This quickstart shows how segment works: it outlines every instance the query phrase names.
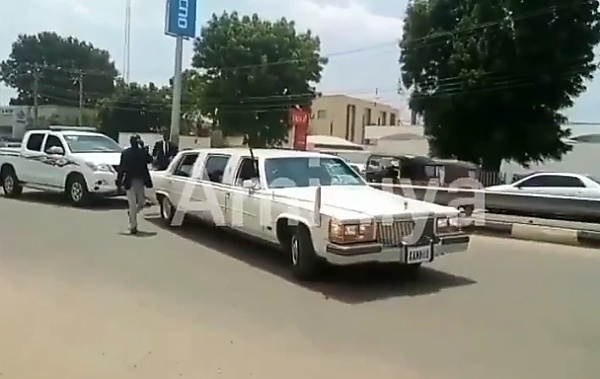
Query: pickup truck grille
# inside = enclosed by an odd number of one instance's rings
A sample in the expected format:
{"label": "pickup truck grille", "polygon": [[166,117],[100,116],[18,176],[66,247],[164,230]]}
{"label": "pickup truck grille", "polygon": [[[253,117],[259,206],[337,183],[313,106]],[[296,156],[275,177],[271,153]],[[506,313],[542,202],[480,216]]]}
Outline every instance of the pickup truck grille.
{"label": "pickup truck grille", "polygon": [[[397,246],[399,245],[414,232],[419,232],[420,227],[424,229],[419,239],[433,237],[434,235],[434,218],[428,218],[426,219],[394,221],[389,223],[383,222],[378,222],[376,226],[377,232],[377,242],[386,247]],[[421,226],[415,230],[418,222],[420,226],[423,221],[425,227]]]}

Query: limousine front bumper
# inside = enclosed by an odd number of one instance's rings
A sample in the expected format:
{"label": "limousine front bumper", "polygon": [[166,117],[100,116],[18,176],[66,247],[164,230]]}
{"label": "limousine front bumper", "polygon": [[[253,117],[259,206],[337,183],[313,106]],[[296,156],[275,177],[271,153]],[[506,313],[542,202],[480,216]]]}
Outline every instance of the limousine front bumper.
{"label": "limousine front bumper", "polygon": [[463,252],[467,250],[470,242],[470,236],[462,233],[435,238],[425,243],[414,245],[403,244],[392,247],[385,247],[379,243],[370,243],[346,245],[342,245],[331,243],[327,243],[323,252],[316,253],[330,263],[337,265],[348,265],[373,262],[380,263],[394,263],[413,264],[430,262],[439,257],[449,254]]}

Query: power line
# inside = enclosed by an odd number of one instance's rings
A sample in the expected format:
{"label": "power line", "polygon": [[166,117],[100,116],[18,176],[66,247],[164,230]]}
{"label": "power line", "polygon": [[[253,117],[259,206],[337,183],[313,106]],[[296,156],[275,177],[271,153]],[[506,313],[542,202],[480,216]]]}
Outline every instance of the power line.
{"label": "power line", "polygon": [[[355,55],[366,52],[379,50],[383,48],[397,47],[397,40],[365,46],[364,47],[348,50],[340,51],[323,55],[320,57],[328,59]],[[76,74],[83,73],[86,75],[107,76],[114,77],[114,74],[109,72],[90,69],[82,69],[73,67],[52,65],[39,66],[44,70],[50,70]],[[309,58],[296,59],[273,62],[269,62],[253,65],[244,65],[221,68],[221,70],[227,70],[251,68],[266,66],[274,66],[301,62],[306,61],[315,60],[316,58],[313,57]],[[19,66],[25,69],[24,71],[29,71],[36,64],[28,63],[24,63]]]}
{"label": "power line", "polygon": [[[475,24],[469,27],[452,31],[443,31],[430,34],[422,37],[409,40],[406,42],[412,47],[425,47],[441,43],[445,43],[447,41],[428,41],[444,37],[455,37],[465,33],[471,32],[493,26],[497,26],[507,21],[506,17],[498,20]],[[509,20],[514,21],[518,21],[560,11],[572,9],[584,3],[580,1],[568,5],[544,7],[537,10],[528,12],[518,15],[509,15]],[[352,55],[394,46],[398,46],[398,40],[369,45],[349,50],[345,50],[323,55],[320,57],[329,59],[344,56]],[[221,71],[237,70],[262,67],[267,66],[273,66],[310,61],[318,59],[315,57],[302,58],[285,60],[274,62],[265,62],[256,64],[221,67],[215,68]],[[45,65],[40,68],[74,73],[78,74],[83,73],[87,75],[101,75],[114,76],[113,73],[95,70],[49,65]],[[131,27],[127,20],[131,15],[131,7],[129,3],[132,0],[127,0],[126,11],[126,29]],[[126,50],[130,47],[130,32],[125,32],[126,36],[125,40]],[[129,63],[124,63],[125,70],[124,77],[127,82],[129,73]],[[27,67],[28,63],[21,65]],[[126,55],[128,60],[128,53]]]}
{"label": "power line", "polygon": [[[530,83],[540,84],[539,78],[525,77],[514,74],[489,71],[480,74],[480,79],[489,80],[491,86],[497,88],[501,85],[507,89],[518,88],[526,83]],[[434,88],[432,93],[419,96],[440,96],[454,94],[466,93],[470,91],[462,88],[465,82],[463,76],[455,76],[435,80],[432,84]],[[303,93],[298,93],[278,95],[250,96],[239,98],[236,104],[243,105],[250,102],[274,100],[280,100],[299,101],[305,99],[314,97],[315,92],[307,92]],[[370,95],[374,93],[376,89],[379,94],[396,92],[397,86],[378,85],[371,88],[337,90],[336,93],[344,93],[350,96],[365,95]],[[557,78],[571,74],[587,71],[587,68],[576,67],[582,60],[577,58],[573,63],[555,74]],[[46,85],[41,86],[53,92],[60,91],[67,93],[77,91],[74,89],[69,89]],[[429,78],[420,82],[416,82],[417,86],[427,86]],[[86,94],[92,94],[98,97],[104,96],[104,94],[96,92],[86,91]],[[145,95],[140,95],[141,101],[146,101]],[[600,62],[592,62],[591,65],[598,65]]]}
{"label": "power line", "polygon": [[[253,113],[278,112],[286,110],[297,103],[293,99],[283,100],[284,99],[268,104],[231,104],[215,102],[211,104],[203,104],[207,107],[215,107],[219,109],[219,112],[232,113]],[[457,96],[467,94],[475,94],[521,88],[532,87],[540,84],[539,82],[533,81],[518,82],[514,81],[503,81],[484,88],[464,89],[450,89],[433,94],[423,95],[417,95],[429,98],[446,97]],[[157,111],[159,106],[165,110],[171,109],[169,104],[160,102],[140,102],[128,101],[130,102],[120,102],[126,106],[121,105],[111,106],[111,108],[125,110],[140,111],[140,107],[150,106],[154,108],[145,111]],[[62,102],[74,101],[73,99],[63,98],[56,96],[46,94],[42,95],[47,98],[53,98]],[[567,76],[577,69],[561,73],[558,77]]]}

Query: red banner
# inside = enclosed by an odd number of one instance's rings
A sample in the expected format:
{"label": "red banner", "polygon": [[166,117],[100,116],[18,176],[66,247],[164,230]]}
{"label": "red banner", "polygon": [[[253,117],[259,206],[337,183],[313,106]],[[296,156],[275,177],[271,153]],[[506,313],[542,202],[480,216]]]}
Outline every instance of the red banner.
{"label": "red banner", "polygon": [[293,148],[296,150],[307,150],[307,140],[309,125],[310,114],[305,110],[297,108],[292,108],[289,113],[290,115],[290,123],[293,130]]}

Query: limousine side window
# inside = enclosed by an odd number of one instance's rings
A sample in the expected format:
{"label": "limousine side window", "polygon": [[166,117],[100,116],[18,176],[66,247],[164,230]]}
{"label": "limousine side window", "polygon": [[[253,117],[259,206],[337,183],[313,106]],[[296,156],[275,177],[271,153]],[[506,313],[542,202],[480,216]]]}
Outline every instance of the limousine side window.
{"label": "limousine side window", "polygon": [[197,159],[199,153],[191,153],[183,156],[172,174],[175,176],[185,177],[189,178],[191,176],[192,170]]}
{"label": "limousine side window", "polygon": [[223,178],[226,167],[231,157],[230,155],[218,154],[208,154],[205,164],[203,174],[203,180],[208,180],[212,182],[218,183],[222,183]]}
{"label": "limousine side window", "polygon": [[258,161],[255,159],[247,158],[243,158],[237,172],[236,178],[234,182],[234,185],[242,187],[244,180],[253,180],[257,182],[260,182],[259,175],[257,172]]}

